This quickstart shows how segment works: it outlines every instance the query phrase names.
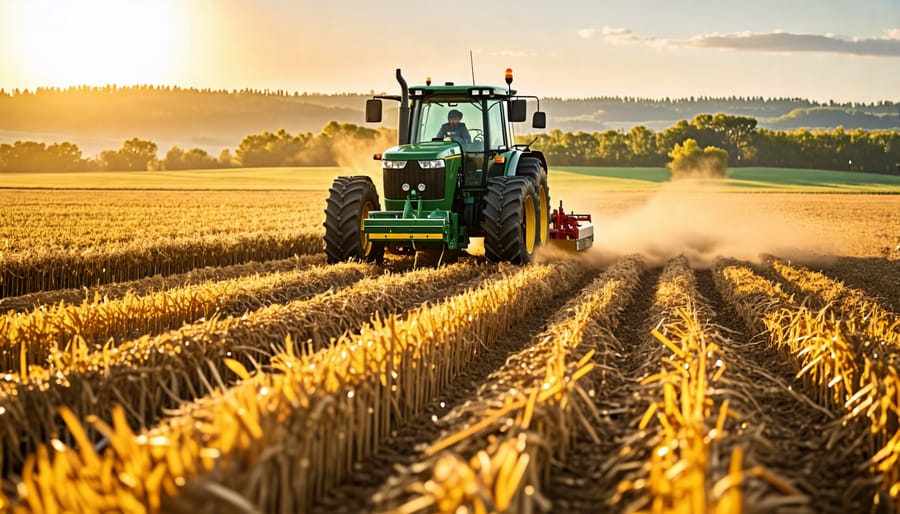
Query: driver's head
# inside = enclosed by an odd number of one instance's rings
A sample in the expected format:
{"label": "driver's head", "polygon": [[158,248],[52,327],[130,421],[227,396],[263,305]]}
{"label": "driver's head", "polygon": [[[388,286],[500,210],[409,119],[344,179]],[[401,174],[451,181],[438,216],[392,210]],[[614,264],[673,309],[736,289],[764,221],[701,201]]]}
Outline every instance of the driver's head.
{"label": "driver's head", "polygon": [[462,113],[459,110],[453,109],[448,112],[448,120],[452,126],[458,124],[462,117]]}

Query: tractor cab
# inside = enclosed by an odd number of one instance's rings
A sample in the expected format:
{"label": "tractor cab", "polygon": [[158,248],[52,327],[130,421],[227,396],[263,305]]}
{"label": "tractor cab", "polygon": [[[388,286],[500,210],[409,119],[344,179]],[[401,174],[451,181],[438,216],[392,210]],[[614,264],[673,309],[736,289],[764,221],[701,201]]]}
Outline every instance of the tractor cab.
{"label": "tractor cab", "polygon": [[[410,125],[411,129],[411,143],[434,141],[458,142],[462,154],[461,187],[484,189],[487,177],[503,175],[505,166],[491,166],[497,157],[510,153],[515,146],[513,122],[526,121],[526,97],[517,97],[514,90],[493,86],[457,86],[448,83],[443,86],[414,87],[409,90],[412,101]],[[544,113],[536,112],[534,128],[545,128]],[[461,117],[454,127],[452,119],[455,115]]]}
{"label": "tractor cab", "polygon": [[459,187],[463,190],[469,188],[483,188],[490,166],[495,157],[509,151],[514,145],[514,137],[509,120],[509,94],[507,90],[496,91],[492,88],[459,87],[449,85],[438,88],[424,89],[413,88],[410,93],[412,97],[410,144],[435,142],[456,144],[459,148],[461,159]]}

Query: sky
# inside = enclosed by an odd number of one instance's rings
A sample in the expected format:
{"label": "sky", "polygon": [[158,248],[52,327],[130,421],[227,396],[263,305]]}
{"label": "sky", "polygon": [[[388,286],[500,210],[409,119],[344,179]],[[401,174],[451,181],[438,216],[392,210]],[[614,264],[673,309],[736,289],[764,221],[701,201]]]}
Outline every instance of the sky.
{"label": "sky", "polygon": [[436,82],[472,83],[473,70],[478,84],[502,84],[504,69],[513,68],[518,93],[563,98],[610,96],[651,98],[722,97],[793,97],[844,102],[900,101],[900,0],[684,0],[680,2],[641,0],[535,0],[475,2],[437,2],[427,0],[0,0],[0,88],[11,90],[41,86],[157,84],[219,89],[262,89],[325,93],[396,92],[395,69],[400,68],[410,84],[422,84],[428,76]]}

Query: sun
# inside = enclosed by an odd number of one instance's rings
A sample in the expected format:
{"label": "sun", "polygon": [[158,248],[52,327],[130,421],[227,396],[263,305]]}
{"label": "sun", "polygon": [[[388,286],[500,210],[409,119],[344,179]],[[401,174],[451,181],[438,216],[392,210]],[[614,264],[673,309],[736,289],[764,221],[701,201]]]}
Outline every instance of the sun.
{"label": "sun", "polygon": [[186,38],[186,15],[183,1],[175,0],[81,0],[77,1],[29,0],[14,5],[8,35],[8,46],[14,55],[5,57],[15,62],[18,73],[29,82],[42,85],[156,84],[170,82],[177,74],[184,61],[179,57]]}

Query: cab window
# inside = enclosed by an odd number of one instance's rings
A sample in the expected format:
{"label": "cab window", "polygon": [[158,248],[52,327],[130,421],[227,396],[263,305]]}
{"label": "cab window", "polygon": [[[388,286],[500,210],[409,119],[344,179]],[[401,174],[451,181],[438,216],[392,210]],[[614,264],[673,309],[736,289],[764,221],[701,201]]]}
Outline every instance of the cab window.
{"label": "cab window", "polygon": [[433,141],[441,132],[442,127],[448,122],[448,116],[452,110],[459,111],[462,115],[460,122],[465,128],[468,133],[470,141],[463,144],[464,150],[469,151],[480,151],[484,149],[483,136],[483,119],[480,104],[468,102],[436,101],[426,101],[421,104],[415,124],[414,131],[411,138],[413,142],[422,142]]}
{"label": "cab window", "polygon": [[489,137],[488,148],[494,150],[501,148],[506,148],[506,136],[504,132],[505,128],[503,112],[503,102],[499,100],[493,100],[488,102],[488,111],[487,116],[489,125],[491,129]]}

